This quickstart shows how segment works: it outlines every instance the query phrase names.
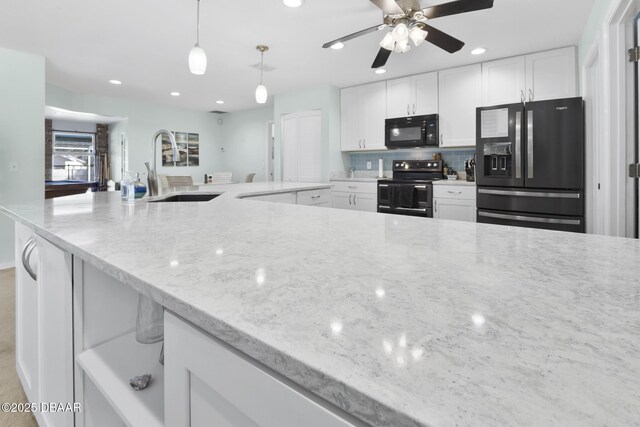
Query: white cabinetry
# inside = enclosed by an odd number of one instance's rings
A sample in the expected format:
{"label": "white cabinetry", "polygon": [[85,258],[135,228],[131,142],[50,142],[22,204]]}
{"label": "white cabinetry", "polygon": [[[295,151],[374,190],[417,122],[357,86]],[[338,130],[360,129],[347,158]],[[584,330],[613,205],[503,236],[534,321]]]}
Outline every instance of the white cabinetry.
{"label": "white cabinetry", "polygon": [[[72,294],[72,284],[71,255],[61,250],[19,223],[16,224],[16,369],[30,403],[53,402],[65,404],[74,402],[73,379]],[[53,412],[37,410],[34,414],[40,426],[66,426],[73,425],[73,412],[65,411]]]}
{"label": "white cabinetry", "polygon": [[386,82],[380,82],[341,90],[341,151],[384,150],[384,130],[386,115]]}
{"label": "white cabinetry", "polygon": [[320,189],[316,190],[297,191],[297,204],[300,205],[312,206],[321,207],[331,207],[331,191],[328,189]]}
{"label": "white cabinetry", "polygon": [[373,212],[377,212],[377,183],[342,181],[332,181],[333,186],[331,195],[333,208],[353,210]]}
{"label": "white cabinetry", "polygon": [[165,312],[165,425],[191,427],[217,426],[234,427],[274,427],[289,426],[312,427],[348,427],[353,425],[329,409],[329,404],[318,399],[313,400],[268,372],[257,363],[213,337],[197,329],[174,315]]}
{"label": "white cabinetry", "polygon": [[387,118],[392,118],[419,115],[435,114],[438,113],[438,72],[433,72],[414,76],[387,81]]}
{"label": "white cabinetry", "polygon": [[282,119],[282,171],[283,181],[296,182],[317,182],[322,180],[322,111],[309,111],[284,115]]}
{"label": "white cabinetry", "polygon": [[576,53],[574,47],[564,48],[489,62],[482,64],[483,94],[483,106],[491,106],[512,103],[567,98],[577,96],[577,76]]}
{"label": "white cabinetry", "polygon": [[480,106],[482,101],[482,72],[480,64],[446,70],[439,72],[439,110],[440,118],[439,122],[441,135],[440,148],[456,147],[475,146],[476,136],[476,108]]}
{"label": "white cabinetry", "polygon": [[476,187],[469,185],[456,185],[434,184],[434,218],[472,222],[476,222]]}

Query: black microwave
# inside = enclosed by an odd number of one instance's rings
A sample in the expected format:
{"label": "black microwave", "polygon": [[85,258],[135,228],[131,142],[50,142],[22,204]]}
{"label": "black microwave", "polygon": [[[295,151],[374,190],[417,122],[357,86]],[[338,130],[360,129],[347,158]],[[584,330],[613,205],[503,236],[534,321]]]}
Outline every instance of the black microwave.
{"label": "black microwave", "polygon": [[439,131],[438,114],[418,116],[388,119],[385,122],[385,146],[389,149],[426,147],[439,147]]}

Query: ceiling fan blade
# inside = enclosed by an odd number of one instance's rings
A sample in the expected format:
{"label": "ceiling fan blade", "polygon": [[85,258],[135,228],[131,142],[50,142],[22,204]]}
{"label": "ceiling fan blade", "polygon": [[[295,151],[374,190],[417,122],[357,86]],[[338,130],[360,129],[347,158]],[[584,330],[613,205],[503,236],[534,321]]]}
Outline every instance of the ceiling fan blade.
{"label": "ceiling fan blade", "polygon": [[379,8],[387,15],[398,15],[405,14],[401,7],[397,4],[395,0],[369,0]]}
{"label": "ceiling fan blade", "polygon": [[374,61],[372,65],[373,70],[374,69],[382,67],[386,64],[392,52],[392,51],[382,48],[381,48]]}
{"label": "ceiling fan blade", "polygon": [[426,18],[431,19],[452,15],[486,9],[492,8],[495,0],[459,0],[452,2],[434,6],[424,9],[423,8],[423,13]]}
{"label": "ceiling fan blade", "polygon": [[462,49],[465,43],[439,30],[424,23],[419,24],[428,34],[425,39],[425,40],[450,53],[454,53]]}
{"label": "ceiling fan blade", "polygon": [[337,43],[344,43],[355,38],[374,32],[379,31],[386,28],[387,24],[381,24],[376,26],[365,29],[357,32],[326,43],[321,47],[328,48]]}

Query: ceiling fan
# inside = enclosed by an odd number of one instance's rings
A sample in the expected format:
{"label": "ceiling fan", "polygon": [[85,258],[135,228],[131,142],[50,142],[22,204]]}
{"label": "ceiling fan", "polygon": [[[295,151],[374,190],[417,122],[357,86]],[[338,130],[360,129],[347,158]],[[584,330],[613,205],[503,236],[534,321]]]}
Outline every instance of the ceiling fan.
{"label": "ceiling fan", "polygon": [[381,48],[373,63],[371,68],[379,68],[385,65],[392,52],[403,53],[407,52],[411,49],[410,40],[417,46],[426,40],[450,53],[454,53],[462,49],[465,43],[427,24],[427,21],[436,18],[492,8],[495,0],[459,0],[429,7],[423,9],[420,4],[420,0],[369,0],[375,5],[382,10],[384,14],[383,23],[323,44],[323,48],[335,48],[352,39],[387,28],[392,28],[392,31],[388,32],[380,44]]}

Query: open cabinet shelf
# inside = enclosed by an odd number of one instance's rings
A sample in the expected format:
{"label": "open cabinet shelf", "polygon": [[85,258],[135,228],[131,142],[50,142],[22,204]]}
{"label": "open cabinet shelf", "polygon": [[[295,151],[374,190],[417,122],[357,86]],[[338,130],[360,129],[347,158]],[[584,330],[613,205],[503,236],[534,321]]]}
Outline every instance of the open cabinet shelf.
{"label": "open cabinet shelf", "polygon": [[[146,345],[138,343],[135,338],[135,331],[124,335],[85,351],[77,356],[78,363],[92,382],[128,426],[153,427],[164,427],[164,367],[158,362],[162,343]],[[147,389],[140,391],[133,390],[128,383],[134,376],[148,374],[152,375],[151,383]]]}

